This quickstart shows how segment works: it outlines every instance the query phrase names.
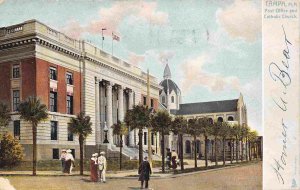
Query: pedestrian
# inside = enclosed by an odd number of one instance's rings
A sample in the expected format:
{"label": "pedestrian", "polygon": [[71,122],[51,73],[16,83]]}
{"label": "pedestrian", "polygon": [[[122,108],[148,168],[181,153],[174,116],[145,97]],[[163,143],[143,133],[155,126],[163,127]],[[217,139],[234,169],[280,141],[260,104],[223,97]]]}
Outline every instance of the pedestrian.
{"label": "pedestrian", "polygon": [[171,165],[171,155],[170,148],[166,148],[167,153],[166,154],[166,161],[167,169],[170,169]]}
{"label": "pedestrian", "polygon": [[178,156],[174,149],[173,149],[171,154],[172,164],[172,168],[175,170],[177,168],[177,164],[176,159],[177,161]]}
{"label": "pedestrian", "polygon": [[97,165],[98,163],[99,173],[99,179],[100,177],[99,182],[107,183],[106,182],[106,175],[107,163],[106,159],[104,155],[105,155],[105,152],[100,152],[100,156],[98,158]]}
{"label": "pedestrian", "polygon": [[60,158],[61,162],[61,169],[63,173],[64,171],[65,165],[66,151],[65,149],[62,149]]}
{"label": "pedestrian", "polygon": [[97,169],[98,171],[97,167],[98,169],[97,160],[98,154],[96,153],[95,152],[92,156],[92,157],[90,161],[90,174],[91,172],[90,177],[91,181],[96,182],[98,181],[98,173]]}
{"label": "pedestrian", "polygon": [[65,166],[64,173],[72,174],[72,170],[74,166],[75,168],[74,159],[74,158],[72,154],[70,153],[73,152],[69,149],[65,152],[67,152],[65,160]]}
{"label": "pedestrian", "polygon": [[148,157],[146,156],[144,159],[144,160],[139,167],[138,174],[139,172],[139,181],[141,181],[141,189],[143,189],[143,186],[145,180],[145,188],[148,188],[148,182],[150,179],[150,174],[152,174],[152,171],[150,165],[148,161]]}

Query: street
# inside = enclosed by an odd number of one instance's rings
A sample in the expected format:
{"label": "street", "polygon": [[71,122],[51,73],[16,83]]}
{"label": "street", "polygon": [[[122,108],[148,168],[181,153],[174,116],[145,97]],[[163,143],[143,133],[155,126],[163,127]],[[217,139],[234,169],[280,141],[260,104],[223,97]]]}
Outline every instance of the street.
{"label": "street", "polygon": [[[204,172],[189,175],[172,177],[170,178],[161,178],[151,179],[149,183],[150,188],[157,190],[169,190],[180,189],[189,190],[206,189],[213,190],[217,189],[226,190],[251,190],[262,189],[262,164],[260,161],[259,163],[224,169]],[[73,176],[52,176],[54,177],[40,176],[35,177],[29,176],[10,176],[5,178],[9,179],[10,183],[18,190],[31,190],[35,189],[46,190],[68,190],[91,189],[123,190],[139,189],[140,184],[137,178],[125,179],[108,179],[107,183],[95,183],[89,182],[89,177]]]}

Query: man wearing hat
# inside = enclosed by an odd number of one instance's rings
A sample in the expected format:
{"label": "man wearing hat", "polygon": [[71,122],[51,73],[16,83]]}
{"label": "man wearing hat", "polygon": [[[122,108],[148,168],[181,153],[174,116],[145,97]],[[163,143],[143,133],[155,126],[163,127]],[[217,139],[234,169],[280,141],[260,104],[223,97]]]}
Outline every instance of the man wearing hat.
{"label": "man wearing hat", "polygon": [[62,172],[64,172],[65,165],[66,151],[65,149],[62,149],[60,158],[61,162]]}
{"label": "man wearing hat", "polygon": [[65,159],[65,166],[64,173],[68,173],[71,174],[72,172],[72,170],[74,166],[74,158],[72,154],[70,153],[73,152],[69,149],[65,152],[67,152]]}
{"label": "man wearing hat", "polygon": [[106,181],[106,176],[105,178],[106,173],[107,165],[106,159],[104,155],[105,155],[105,152],[101,151],[103,152],[100,152],[100,156],[98,157],[98,161],[97,161],[99,169],[99,176],[100,180],[98,181],[105,183]]}
{"label": "man wearing hat", "polygon": [[141,181],[141,189],[143,189],[144,182],[145,180],[145,188],[148,188],[148,182],[150,179],[150,174],[152,174],[152,171],[150,165],[148,161],[148,157],[146,156],[144,159],[144,160],[139,167],[139,172],[138,170],[139,176],[139,181]]}

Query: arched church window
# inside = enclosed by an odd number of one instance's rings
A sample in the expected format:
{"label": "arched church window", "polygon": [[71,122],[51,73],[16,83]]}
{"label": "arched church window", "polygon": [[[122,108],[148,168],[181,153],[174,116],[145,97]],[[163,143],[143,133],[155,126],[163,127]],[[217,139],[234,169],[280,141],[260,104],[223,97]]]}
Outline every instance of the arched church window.
{"label": "arched church window", "polygon": [[185,151],[187,154],[191,153],[191,144],[189,140],[186,140],[185,147]]}
{"label": "arched church window", "polygon": [[213,124],[213,119],[212,118],[208,118],[208,122],[211,124]]}
{"label": "arched church window", "polygon": [[223,118],[222,117],[218,117],[218,121],[217,119],[218,122],[223,122]]}
{"label": "arched church window", "polygon": [[164,105],[165,101],[165,96],[162,96],[162,102]]}
{"label": "arched church window", "polygon": [[234,121],[234,118],[231,116],[229,116],[228,119],[228,121]]}
{"label": "arched church window", "polygon": [[174,103],[174,96],[171,97],[171,102]]}

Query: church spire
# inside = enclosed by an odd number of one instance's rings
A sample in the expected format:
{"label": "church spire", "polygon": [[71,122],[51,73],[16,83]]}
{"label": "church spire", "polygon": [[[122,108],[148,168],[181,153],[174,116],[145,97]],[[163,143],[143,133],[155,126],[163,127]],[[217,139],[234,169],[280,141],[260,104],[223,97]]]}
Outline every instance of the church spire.
{"label": "church spire", "polygon": [[171,79],[171,73],[170,69],[168,65],[168,62],[165,67],[164,72],[163,78],[166,79]]}

